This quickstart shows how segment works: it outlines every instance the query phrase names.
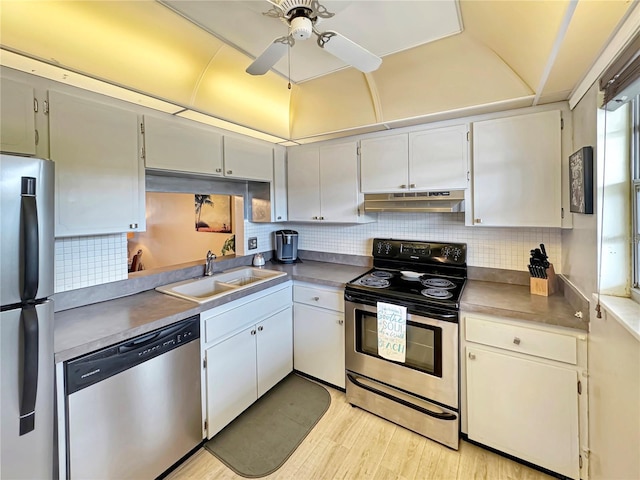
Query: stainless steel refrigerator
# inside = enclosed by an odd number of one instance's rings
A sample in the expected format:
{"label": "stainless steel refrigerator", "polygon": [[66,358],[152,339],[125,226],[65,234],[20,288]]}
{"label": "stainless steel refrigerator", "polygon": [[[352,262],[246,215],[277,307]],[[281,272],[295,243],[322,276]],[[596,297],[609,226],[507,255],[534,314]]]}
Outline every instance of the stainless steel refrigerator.
{"label": "stainless steel refrigerator", "polygon": [[1,435],[0,440],[0,479],[45,479],[53,477],[54,405],[53,295],[54,291],[54,166],[52,161],[23,157],[0,155],[0,379],[1,383],[0,400]]}

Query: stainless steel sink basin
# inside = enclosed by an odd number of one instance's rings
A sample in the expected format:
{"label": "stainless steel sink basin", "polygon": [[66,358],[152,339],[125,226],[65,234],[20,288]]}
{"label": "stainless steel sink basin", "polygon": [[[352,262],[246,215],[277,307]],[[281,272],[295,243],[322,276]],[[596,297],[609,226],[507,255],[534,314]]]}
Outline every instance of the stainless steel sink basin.
{"label": "stainless steel sink basin", "polygon": [[211,276],[177,282],[156,288],[157,291],[199,303],[205,303],[236,291],[265,282],[271,279],[286,275],[286,273],[277,271],[250,267],[240,267],[240,268],[221,273]]}

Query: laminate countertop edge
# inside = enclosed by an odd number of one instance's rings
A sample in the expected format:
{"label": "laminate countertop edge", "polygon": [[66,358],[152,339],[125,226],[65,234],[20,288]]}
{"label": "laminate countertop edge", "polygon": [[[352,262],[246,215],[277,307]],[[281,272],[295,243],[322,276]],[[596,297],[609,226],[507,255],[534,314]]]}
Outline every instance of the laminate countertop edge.
{"label": "laminate countertop edge", "polygon": [[[152,290],[55,313],[55,333],[54,350],[56,363],[66,361],[172,324],[210,309],[291,280],[339,288],[343,288],[346,283],[369,270],[369,267],[346,265],[315,261],[306,261],[300,264],[286,265],[268,265],[268,269],[284,271],[286,275],[226,296],[206,304],[198,304]],[[530,295],[528,287],[515,285],[473,280],[468,280],[461,303],[461,312],[473,312],[577,329],[583,331],[588,330],[588,323],[575,318],[573,310],[562,296],[540,297]]]}

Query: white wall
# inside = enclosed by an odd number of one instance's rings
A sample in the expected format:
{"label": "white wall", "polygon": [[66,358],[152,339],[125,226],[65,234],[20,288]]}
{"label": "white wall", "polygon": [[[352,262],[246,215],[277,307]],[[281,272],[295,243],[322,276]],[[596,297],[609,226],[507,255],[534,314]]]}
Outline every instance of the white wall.
{"label": "white wall", "polygon": [[[562,230],[562,273],[585,297],[589,297],[596,289],[597,252],[596,214],[573,214],[573,230]],[[584,146],[592,146],[596,163],[598,147],[597,142],[597,113],[598,91],[597,84],[594,84],[576,106],[573,112],[573,152]],[[594,198],[594,213],[598,208],[598,201]],[[594,193],[596,190],[596,183],[594,174]]]}

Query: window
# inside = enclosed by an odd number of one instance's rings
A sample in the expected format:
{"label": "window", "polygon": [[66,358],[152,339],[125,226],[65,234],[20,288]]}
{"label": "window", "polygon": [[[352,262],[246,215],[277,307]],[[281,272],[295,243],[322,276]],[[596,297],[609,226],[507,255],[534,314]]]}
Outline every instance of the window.
{"label": "window", "polygon": [[631,187],[632,195],[632,214],[633,218],[632,225],[632,248],[633,270],[633,288],[640,288],[640,94],[633,99],[632,104],[631,141],[631,179],[632,183]]}

